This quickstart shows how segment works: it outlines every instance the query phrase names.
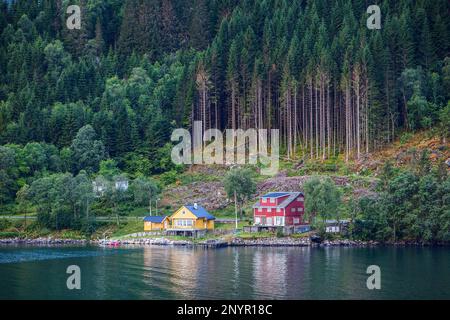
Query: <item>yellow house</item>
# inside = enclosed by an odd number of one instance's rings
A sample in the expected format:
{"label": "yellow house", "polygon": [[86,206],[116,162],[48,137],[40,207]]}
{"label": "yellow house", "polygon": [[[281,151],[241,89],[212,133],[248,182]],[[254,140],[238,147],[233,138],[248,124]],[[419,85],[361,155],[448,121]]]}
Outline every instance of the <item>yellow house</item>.
{"label": "yellow house", "polygon": [[214,223],[215,217],[210,214],[201,206],[195,204],[191,205],[183,206],[174,213],[170,218],[170,224],[167,229],[171,231],[196,231],[203,230],[205,231],[214,229]]}
{"label": "yellow house", "polygon": [[169,225],[169,218],[166,216],[146,216],[144,219],[144,231],[156,231],[165,230]]}

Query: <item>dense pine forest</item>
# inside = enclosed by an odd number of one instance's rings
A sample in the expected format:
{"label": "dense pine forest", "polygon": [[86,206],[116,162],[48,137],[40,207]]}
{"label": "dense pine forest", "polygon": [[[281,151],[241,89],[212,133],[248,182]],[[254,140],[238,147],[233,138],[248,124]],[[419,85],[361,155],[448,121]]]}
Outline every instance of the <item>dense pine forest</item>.
{"label": "dense pine forest", "polygon": [[[445,142],[450,130],[450,2],[446,0],[387,1],[343,0],[190,0],[63,0],[2,0],[0,7],[0,206],[11,204],[34,183],[49,175],[68,173],[74,179],[85,180],[101,171],[105,175],[115,170],[134,178],[178,170],[170,160],[172,130],[180,127],[190,129],[194,121],[203,121],[203,128],[280,129],[281,149],[285,158],[323,160],[341,156],[347,161],[357,160],[392,143],[401,133],[433,129]],[[77,3],[81,9],[81,30],[66,28],[67,6]],[[366,8],[377,3],[381,9],[381,29],[368,29]],[[76,212],[85,210],[82,198],[68,204]],[[34,192],[42,191],[35,183]]]}

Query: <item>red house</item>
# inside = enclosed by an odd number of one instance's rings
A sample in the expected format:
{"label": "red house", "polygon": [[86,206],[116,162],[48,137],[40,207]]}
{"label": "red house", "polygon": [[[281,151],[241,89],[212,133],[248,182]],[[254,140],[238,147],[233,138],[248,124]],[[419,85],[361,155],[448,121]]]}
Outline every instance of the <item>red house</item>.
{"label": "red house", "polygon": [[254,214],[254,226],[294,226],[304,224],[303,218],[304,212],[304,195],[300,192],[272,192],[260,197],[259,201],[253,206]]}

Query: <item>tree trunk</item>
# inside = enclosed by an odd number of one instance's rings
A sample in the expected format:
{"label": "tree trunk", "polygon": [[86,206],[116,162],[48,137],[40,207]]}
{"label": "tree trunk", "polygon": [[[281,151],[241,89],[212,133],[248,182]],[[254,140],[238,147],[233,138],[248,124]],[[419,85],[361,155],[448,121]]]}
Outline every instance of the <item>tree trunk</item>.
{"label": "tree trunk", "polygon": [[89,203],[87,199],[86,200],[86,215],[87,221],[89,218]]}
{"label": "tree trunk", "polygon": [[237,231],[238,227],[238,214],[237,199],[237,195],[236,191],[234,191],[234,195],[235,209],[235,228]]}

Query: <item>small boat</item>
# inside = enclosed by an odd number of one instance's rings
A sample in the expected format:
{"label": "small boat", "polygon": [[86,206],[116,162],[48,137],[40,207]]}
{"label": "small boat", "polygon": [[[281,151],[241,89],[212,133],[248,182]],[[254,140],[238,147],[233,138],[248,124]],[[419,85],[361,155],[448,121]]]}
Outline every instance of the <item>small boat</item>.
{"label": "small boat", "polygon": [[313,235],[311,235],[310,238],[311,242],[316,243],[321,243],[322,241],[321,237],[319,235],[315,234]]}
{"label": "small boat", "polygon": [[118,241],[112,241],[106,244],[110,246],[116,247],[120,246],[120,242]]}

